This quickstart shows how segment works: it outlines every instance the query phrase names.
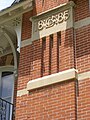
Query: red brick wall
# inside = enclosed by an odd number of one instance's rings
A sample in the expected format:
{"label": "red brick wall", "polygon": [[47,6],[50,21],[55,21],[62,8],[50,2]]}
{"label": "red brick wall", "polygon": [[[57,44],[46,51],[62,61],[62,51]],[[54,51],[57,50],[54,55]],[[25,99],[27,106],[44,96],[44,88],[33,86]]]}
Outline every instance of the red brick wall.
{"label": "red brick wall", "polygon": [[36,90],[33,91],[28,94],[30,95],[19,97],[17,99],[17,107],[16,116],[16,120],[35,120],[49,120],[47,119],[54,120],[58,119],[61,120],[68,120],[72,119],[75,120],[76,113],[76,109],[75,105],[76,103],[75,86],[75,81],[71,80],[72,81],[64,82],[63,82],[59,84],[53,85]]}
{"label": "red brick wall", "polygon": [[26,88],[26,85],[29,80],[30,72],[29,74],[30,70],[30,63],[31,57],[30,57],[32,53],[33,52],[29,52],[32,51],[32,47],[31,46],[27,46],[22,48],[21,47],[20,58],[19,64],[18,77],[18,90]]}
{"label": "red brick wall", "polygon": [[[76,38],[76,69],[78,69],[79,73],[83,73],[89,71],[90,71],[90,25],[88,25],[83,27],[82,27],[75,30]],[[90,98],[89,91],[90,85],[89,83],[90,79],[86,78],[88,79],[86,79],[79,81],[78,82],[78,88],[77,103],[78,108],[77,111],[77,119],[80,120],[89,120],[90,118]],[[75,14],[75,21],[81,20],[85,18],[90,17],[90,14],[88,2],[87,0],[80,1],[82,0],[76,0],[75,3],[76,1]]]}
{"label": "red brick wall", "polygon": [[79,92],[78,97],[78,120],[85,120],[83,119],[88,120],[90,119],[90,91],[89,93],[90,89],[90,79],[88,79],[90,78],[79,81],[79,87],[78,85],[79,89],[79,90],[78,94]]}
{"label": "red brick wall", "polygon": [[89,3],[89,0],[74,0],[76,5],[75,10],[75,21],[77,21],[83,19],[87,17],[90,17]]}
{"label": "red brick wall", "polygon": [[69,0],[35,0],[35,3],[33,4],[35,4],[33,12],[35,16],[37,14],[45,11],[53,8],[60,5],[61,4],[67,3]]}
{"label": "red brick wall", "polygon": [[31,16],[32,18],[33,12],[31,11],[23,14],[22,25],[22,40],[27,40],[25,39],[31,38],[32,30],[32,24],[30,20]]}
{"label": "red brick wall", "polygon": [[43,43],[43,39],[38,40],[34,41],[33,42],[31,45],[21,48],[20,59],[19,69],[18,84],[18,90],[23,89],[26,87],[28,81],[34,79],[48,75],[59,72],[65,70],[69,69],[74,68],[74,53],[73,33],[73,29],[69,29],[65,31],[62,31],[58,39],[57,33],[53,34],[53,40],[51,44],[50,36],[47,36],[45,41]]}
{"label": "red brick wall", "polygon": [[[89,38],[90,34],[90,25],[77,29],[74,32],[73,28],[62,31],[57,35],[57,33],[53,34],[53,40],[50,40],[50,36],[47,36],[45,41],[45,38],[39,40],[33,41],[31,45],[21,48],[20,58],[19,71],[18,81],[18,85],[17,89],[20,90],[26,88],[27,83],[30,79],[31,80],[55,73],[69,69],[74,68],[78,69],[79,73],[90,71],[90,42]],[[90,86],[89,81],[90,79],[86,79],[84,80],[78,81],[78,85],[76,90],[75,81],[72,80],[67,82],[64,82],[46,87],[31,91],[30,94],[22,96],[23,97],[17,97],[16,110],[16,116],[15,120],[46,120],[50,119],[51,120],[57,120],[55,119],[62,120],[71,120],[69,119],[76,120],[89,120],[90,118],[90,101],[89,90]],[[36,0],[34,4],[34,8],[33,12],[28,12],[23,15],[22,32],[22,40],[26,39],[31,38],[31,33],[32,29],[31,27],[31,23],[29,20],[30,17],[37,14],[47,10],[61,4],[62,3],[68,2],[68,0],[44,0],[44,4],[42,0]],[[89,17],[89,13],[88,4],[87,0],[75,0],[76,5],[74,14],[75,16],[75,21],[76,21]]]}
{"label": "red brick wall", "polygon": [[79,72],[79,73],[89,71],[90,69],[90,25],[86,26],[85,26],[76,30],[76,60],[77,68]]}

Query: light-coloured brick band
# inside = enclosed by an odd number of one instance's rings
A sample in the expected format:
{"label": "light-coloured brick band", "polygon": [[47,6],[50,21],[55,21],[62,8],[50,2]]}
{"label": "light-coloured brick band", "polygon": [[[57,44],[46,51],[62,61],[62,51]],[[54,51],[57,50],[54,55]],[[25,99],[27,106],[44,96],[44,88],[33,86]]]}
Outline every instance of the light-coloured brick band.
{"label": "light-coloured brick band", "polygon": [[29,81],[27,84],[27,90],[29,90],[29,91],[34,89],[46,86],[50,85],[64,81],[72,79],[78,79],[77,76],[77,71],[74,69],[70,69],[68,70],[54,74],[40,78],[33,80]]}
{"label": "light-coloured brick band", "polygon": [[28,90],[34,89],[37,88],[44,86],[46,86],[52,84],[53,84],[67,80],[73,79],[74,78],[79,80],[83,80],[89,78],[90,78],[90,71],[79,74],[78,74],[77,70],[73,69],[69,69],[71,70],[67,70],[59,73],[54,74],[44,77],[34,80],[28,82],[30,83],[27,84],[27,88],[26,89],[18,90],[17,92],[17,96],[20,96],[28,94]]}
{"label": "light-coloured brick band", "polygon": [[17,92],[17,96],[20,96],[28,94],[28,93],[27,89],[21,89],[23,90],[18,90]]}

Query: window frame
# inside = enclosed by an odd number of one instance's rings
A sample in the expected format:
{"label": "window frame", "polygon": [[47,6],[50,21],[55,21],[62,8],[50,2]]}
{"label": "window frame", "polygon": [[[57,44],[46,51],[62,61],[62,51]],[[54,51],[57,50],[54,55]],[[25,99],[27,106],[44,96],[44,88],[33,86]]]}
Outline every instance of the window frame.
{"label": "window frame", "polygon": [[[1,88],[2,82],[1,84],[2,74],[4,72],[12,72],[14,76],[14,82],[15,80],[15,71],[14,66],[10,66],[12,65],[8,66],[0,66],[0,90],[1,92]],[[14,93],[14,84],[13,84],[12,97],[11,95],[12,99],[11,97],[11,102],[13,105]],[[0,91],[0,95],[1,97],[1,93]]]}

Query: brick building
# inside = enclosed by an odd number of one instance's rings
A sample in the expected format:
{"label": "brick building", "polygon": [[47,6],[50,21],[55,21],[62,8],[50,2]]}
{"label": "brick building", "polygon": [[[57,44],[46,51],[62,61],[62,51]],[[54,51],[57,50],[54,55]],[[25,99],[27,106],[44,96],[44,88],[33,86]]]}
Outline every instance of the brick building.
{"label": "brick building", "polygon": [[[90,120],[90,15],[89,0],[36,0],[20,0],[14,2],[10,7],[5,9],[0,12],[0,120],[11,120],[13,115],[13,120]],[[12,108],[14,103],[14,109]]]}

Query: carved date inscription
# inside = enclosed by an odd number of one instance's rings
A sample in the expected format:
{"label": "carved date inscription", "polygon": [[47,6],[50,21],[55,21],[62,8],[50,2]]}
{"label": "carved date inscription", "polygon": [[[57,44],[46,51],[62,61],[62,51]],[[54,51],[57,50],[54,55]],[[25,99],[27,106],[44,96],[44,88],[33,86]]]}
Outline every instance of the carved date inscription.
{"label": "carved date inscription", "polygon": [[53,25],[57,25],[65,21],[69,18],[69,10],[66,10],[66,11],[58,13],[59,14],[53,15],[43,20],[38,21],[38,28],[39,30],[43,30],[45,27],[45,29],[55,26]]}

